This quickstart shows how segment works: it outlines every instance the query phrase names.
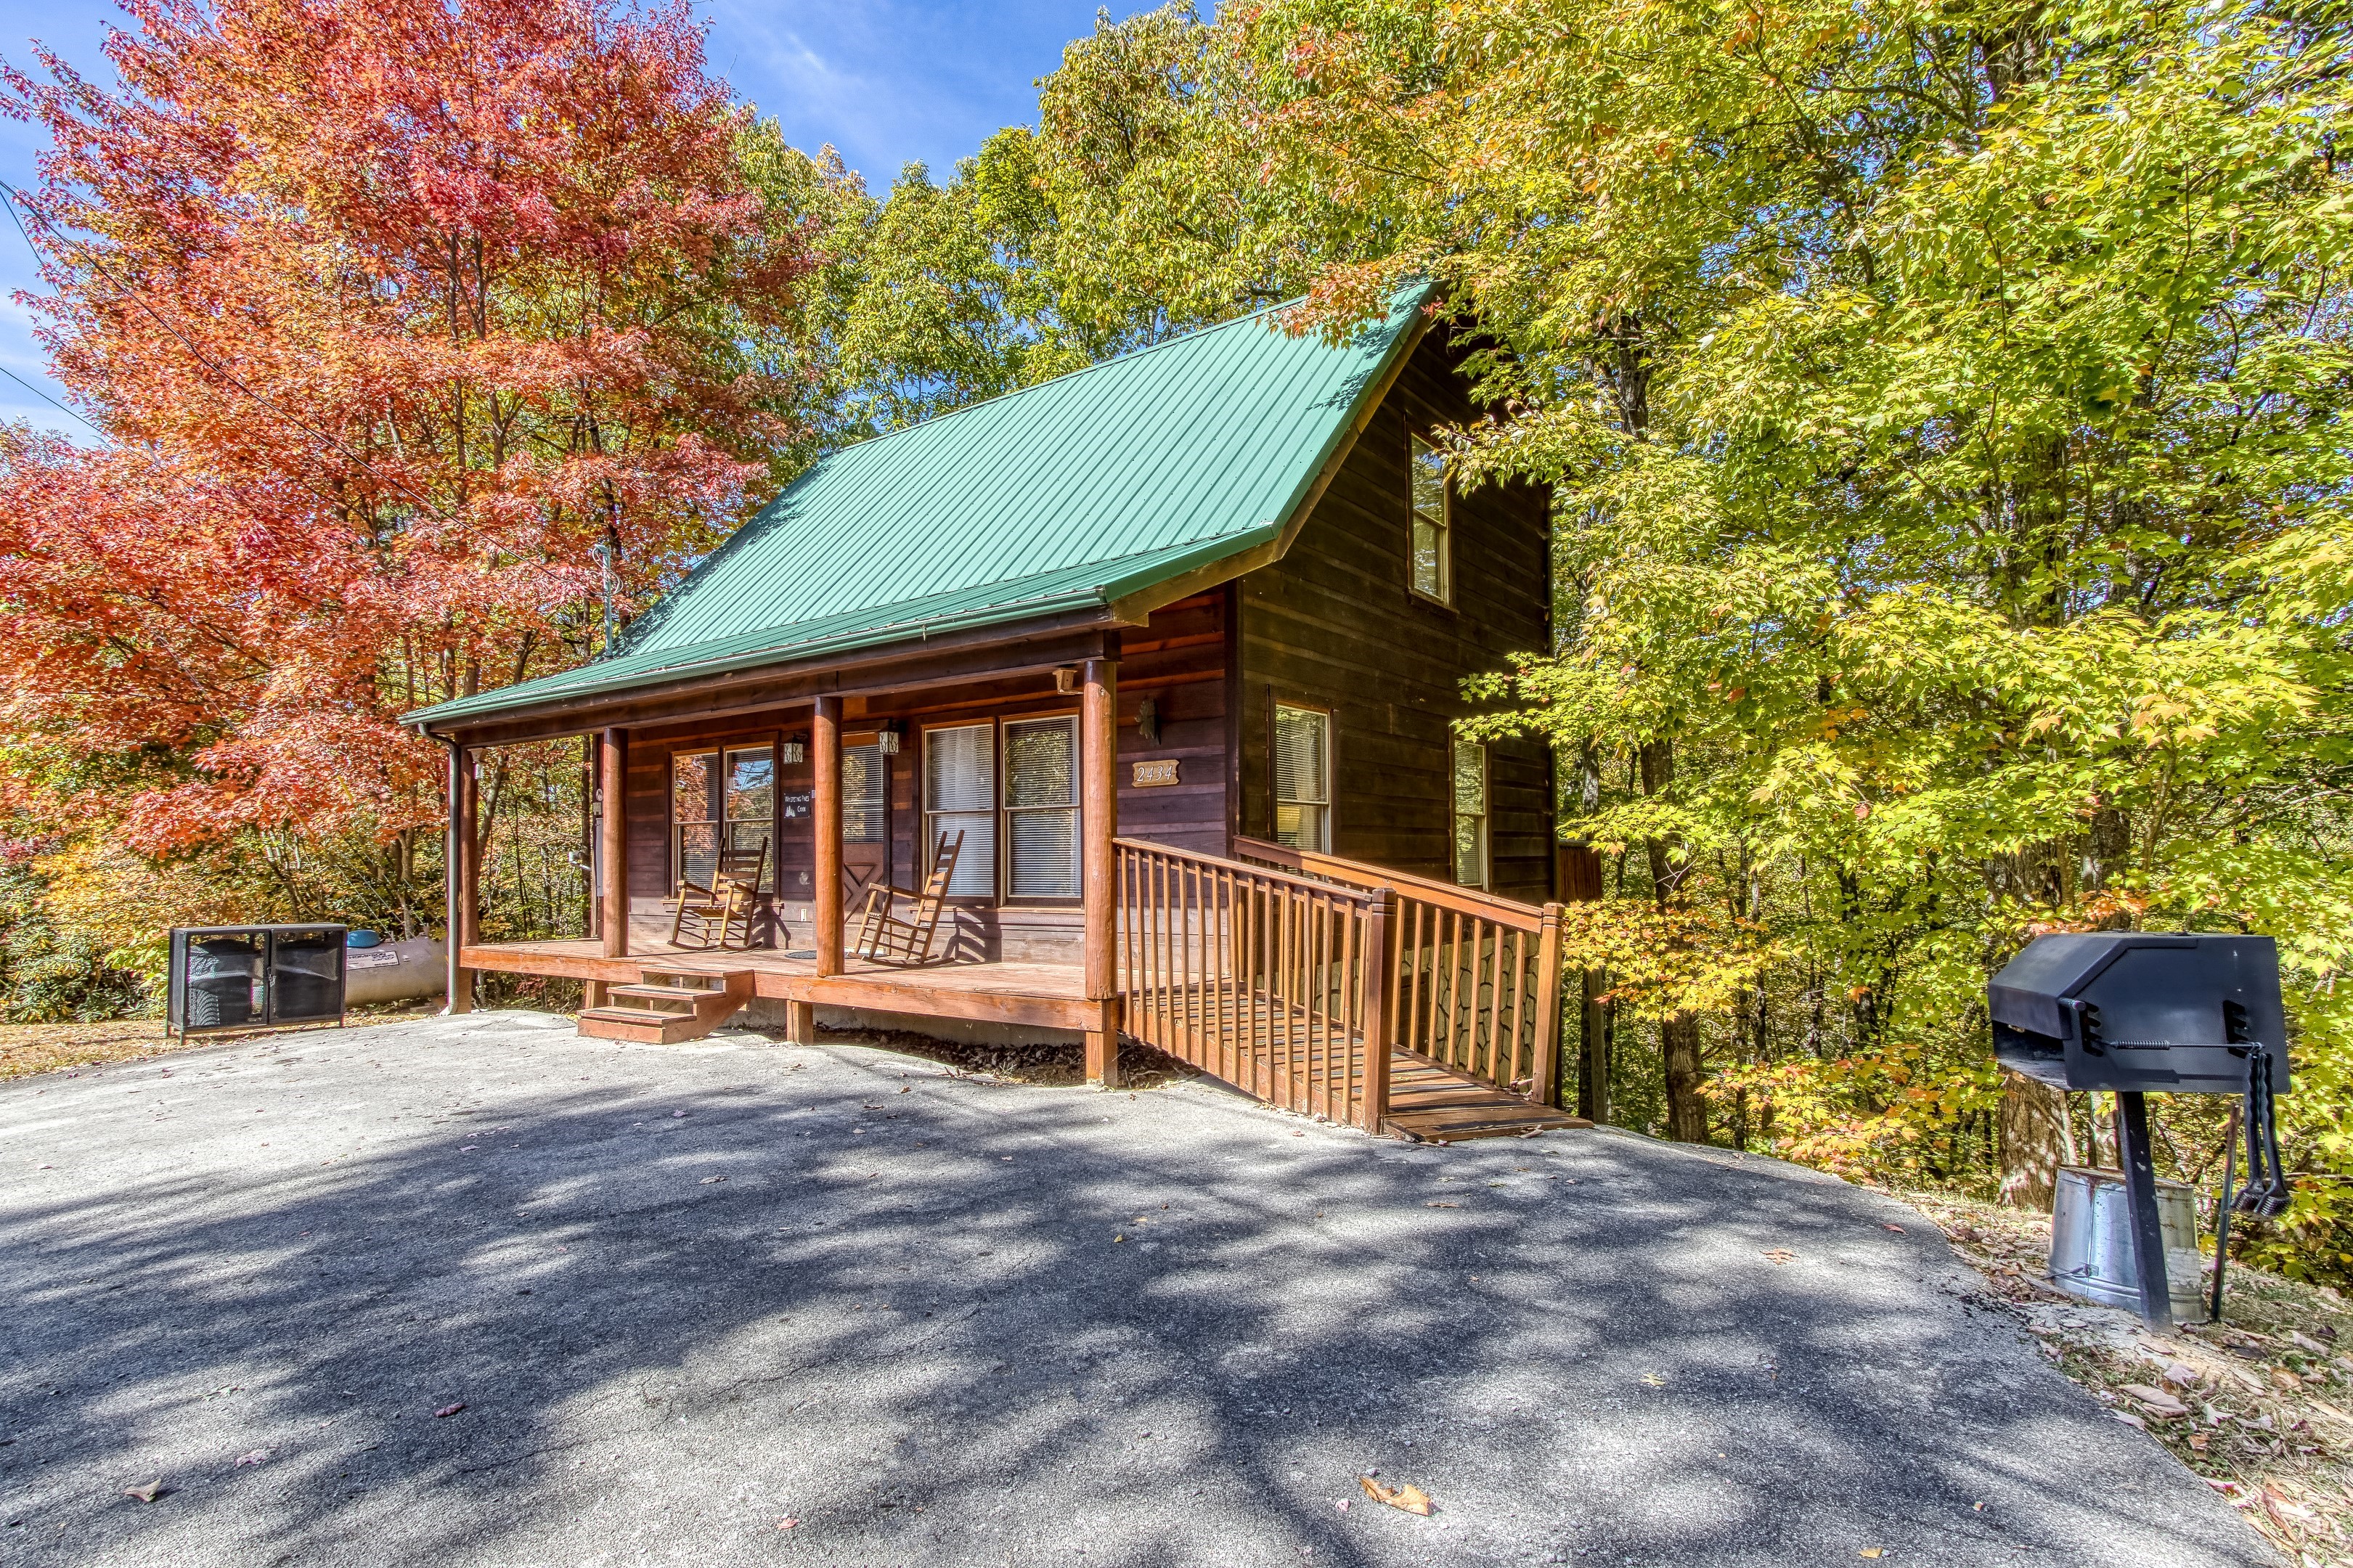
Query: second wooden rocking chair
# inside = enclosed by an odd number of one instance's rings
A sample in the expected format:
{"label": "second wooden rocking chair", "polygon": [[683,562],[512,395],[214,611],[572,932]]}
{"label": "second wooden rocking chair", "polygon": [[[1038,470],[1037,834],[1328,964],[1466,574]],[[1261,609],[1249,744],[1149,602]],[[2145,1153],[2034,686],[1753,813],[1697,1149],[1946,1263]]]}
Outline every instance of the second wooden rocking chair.
{"label": "second wooden rocking chair", "polygon": [[[920,893],[880,884],[871,887],[851,951],[854,955],[882,963],[918,965],[928,962],[937,926],[944,911],[948,887],[965,837],[960,830],[952,838],[943,833],[934,853],[932,869]],[[912,901],[908,915],[903,919],[894,912],[895,901],[902,899]]]}
{"label": "second wooden rocking chair", "polygon": [[769,846],[765,837],[754,848],[729,847],[720,850],[709,888],[681,879],[671,940],[673,947],[743,951],[749,950],[759,916],[760,890]]}

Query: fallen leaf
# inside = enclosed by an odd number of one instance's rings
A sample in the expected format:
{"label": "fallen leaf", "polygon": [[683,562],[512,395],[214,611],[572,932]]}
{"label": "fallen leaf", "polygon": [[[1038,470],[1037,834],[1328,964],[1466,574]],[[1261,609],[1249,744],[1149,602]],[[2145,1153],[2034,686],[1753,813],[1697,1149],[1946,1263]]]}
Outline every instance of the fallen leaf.
{"label": "fallen leaf", "polygon": [[447,1418],[463,1411],[469,1406],[463,1402],[458,1402],[437,1409],[433,1413],[436,1418]]}
{"label": "fallen leaf", "polygon": [[144,1503],[151,1503],[169,1490],[160,1479],[137,1487],[126,1489],[124,1495]]}
{"label": "fallen leaf", "polygon": [[715,1175],[701,1179],[700,1184],[714,1184],[726,1182],[727,1178],[723,1175]]}
{"label": "fallen leaf", "polygon": [[261,1464],[272,1457],[271,1452],[266,1448],[253,1450],[237,1458],[235,1461],[233,1468]]}
{"label": "fallen leaf", "polygon": [[1763,1256],[1778,1266],[1793,1261],[1796,1256],[1792,1251],[1783,1248],[1767,1249]]}
{"label": "fallen leaf", "polygon": [[1360,1476],[1360,1485],[1366,1495],[1374,1500],[1401,1510],[1427,1517],[1434,1511],[1431,1499],[1419,1488],[1408,1482],[1392,1489],[1369,1476]]}
{"label": "fallen leaf", "polygon": [[1426,1207],[1436,1209],[1456,1209],[1460,1207],[1458,1204],[1448,1202],[1430,1202],[1425,1204]]}
{"label": "fallen leaf", "polygon": [[788,1531],[797,1527],[802,1521],[796,1517],[786,1517],[778,1521],[776,1529],[780,1531]]}
{"label": "fallen leaf", "polygon": [[2184,1403],[2167,1393],[2146,1384],[2129,1384],[2121,1386],[2120,1391],[2160,1416],[2172,1417],[2189,1415],[2189,1408]]}
{"label": "fallen leaf", "polygon": [[1883,1229],[1898,1234],[1905,1234],[1904,1226],[1890,1223],[1883,1223]]}
{"label": "fallen leaf", "polygon": [[1868,1547],[1858,1550],[1858,1556],[1866,1559],[1880,1559],[1883,1554],[1883,1549],[1879,1547]]}
{"label": "fallen leaf", "polygon": [[1348,1511],[1352,1505],[1352,1500],[1343,1499],[1336,1500],[1335,1505],[1337,1510],[1344,1512]]}
{"label": "fallen leaf", "polygon": [[2128,1412],[2111,1410],[2109,1413],[2115,1419],[2146,1431],[2148,1426],[2143,1417]]}

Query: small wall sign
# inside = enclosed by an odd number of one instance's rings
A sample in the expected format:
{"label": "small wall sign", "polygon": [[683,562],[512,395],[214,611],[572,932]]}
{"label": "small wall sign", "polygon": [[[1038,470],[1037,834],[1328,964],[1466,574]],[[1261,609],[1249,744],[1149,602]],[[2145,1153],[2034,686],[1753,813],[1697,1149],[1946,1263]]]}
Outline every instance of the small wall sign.
{"label": "small wall sign", "polygon": [[1135,787],[1148,787],[1178,784],[1178,762],[1175,759],[1151,761],[1138,761],[1133,763],[1133,783]]}

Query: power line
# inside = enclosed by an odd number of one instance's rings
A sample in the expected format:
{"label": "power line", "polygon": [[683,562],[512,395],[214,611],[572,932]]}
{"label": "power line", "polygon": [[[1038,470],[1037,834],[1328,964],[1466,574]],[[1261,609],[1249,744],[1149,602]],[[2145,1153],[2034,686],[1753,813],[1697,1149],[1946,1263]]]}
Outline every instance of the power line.
{"label": "power line", "polygon": [[18,188],[0,179],[0,190],[10,198],[5,204],[15,226],[37,260],[42,256],[17,209],[20,204],[62,247],[82,253],[83,263],[115,287],[121,298],[134,304],[172,334],[201,363],[234,388],[291,426],[327,446],[372,478],[389,484],[441,521],[456,521],[401,479],[377,472],[366,459],[344,445],[340,438],[301,419],[245,384],[235,373],[211,357],[174,324],[143,299],[137,289],[121,280],[61,231]]}
{"label": "power line", "polygon": [[4,366],[0,366],[0,375],[5,375],[69,416],[79,421],[100,437],[101,440],[112,441],[107,433],[78,412],[51,395],[44,389]]}

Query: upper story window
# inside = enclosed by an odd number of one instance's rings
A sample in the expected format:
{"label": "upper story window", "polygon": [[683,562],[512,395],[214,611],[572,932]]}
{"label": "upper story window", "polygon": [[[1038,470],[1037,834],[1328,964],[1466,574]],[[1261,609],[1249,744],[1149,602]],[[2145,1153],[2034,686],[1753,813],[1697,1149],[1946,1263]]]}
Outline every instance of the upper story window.
{"label": "upper story window", "polygon": [[1451,603],[1452,582],[1451,554],[1451,498],[1442,457],[1430,443],[1418,437],[1410,437],[1412,521],[1411,551],[1411,587],[1416,594],[1444,603]]}
{"label": "upper story window", "polygon": [[1274,730],[1274,836],[1276,842],[1290,847],[1324,853],[1330,850],[1330,716],[1322,710],[1276,704]]}
{"label": "upper story window", "polygon": [[1454,878],[1460,885],[1484,889],[1489,886],[1488,780],[1487,748],[1482,743],[1458,739],[1453,742],[1451,775]]}

